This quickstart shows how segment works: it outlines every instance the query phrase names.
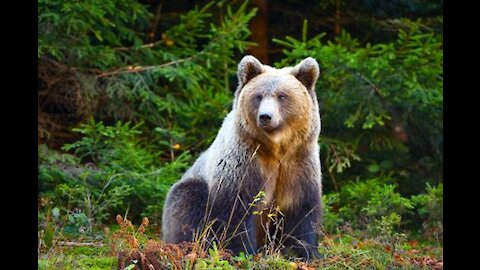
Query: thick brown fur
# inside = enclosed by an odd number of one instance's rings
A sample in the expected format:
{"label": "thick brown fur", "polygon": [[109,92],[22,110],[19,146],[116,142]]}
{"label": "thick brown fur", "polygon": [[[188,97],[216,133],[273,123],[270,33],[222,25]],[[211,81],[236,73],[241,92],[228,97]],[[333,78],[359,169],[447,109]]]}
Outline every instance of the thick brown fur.
{"label": "thick brown fur", "polygon": [[[291,180],[296,180],[295,176],[301,174],[298,170],[302,168],[299,164],[312,147],[310,143],[317,143],[311,139],[318,137],[317,130],[320,126],[320,119],[311,115],[318,115],[318,104],[309,92],[305,85],[291,74],[293,68],[286,68],[279,70],[275,70],[267,66],[263,66],[261,75],[260,73],[244,86],[241,93],[238,97],[239,121],[239,134],[252,149],[259,145],[258,154],[261,170],[265,173],[267,187],[272,181],[275,186],[273,200],[282,207],[294,207],[295,197],[302,197],[295,185],[300,184]],[[280,112],[283,122],[281,128],[272,136],[282,136],[278,142],[273,142],[270,135],[257,127],[256,120],[258,109],[254,102],[255,96],[260,94],[277,96],[281,94],[287,96],[287,100],[279,104]]]}
{"label": "thick brown fur", "polygon": [[[239,85],[235,94],[232,111],[226,118],[215,140],[207,151],[203,153],[177,184],[173,186],[167,197],[164,210],[163,223],[164,240],[173,243],[193,239],[193,232],[205,229],[205,225],[213,221],[213,234],[227,235],[226,247],[237,253],[241,251],[254,253],[261,249],[265,243],[265,234],[258,231],[272,225],[259,215],[253,215],[253,211],[257,210],[261,207],[279,207],[282,212],[282,228],[285,236],[280,244],[308,259],[320,257],[316,249],[317,239],[315,228],[321,217],[321,177],[318,140],[321,125],[318,104],[315,91],[315,85],[319,72],[318,63],[312,58],[305,59],[296,66],[277,69],[262,64],[252,56],[245,56],[238,66]],[[255,195],[264,190],[263,206],[249,207]],[[191,233],[179,230],[186,227],[190,229]]]}

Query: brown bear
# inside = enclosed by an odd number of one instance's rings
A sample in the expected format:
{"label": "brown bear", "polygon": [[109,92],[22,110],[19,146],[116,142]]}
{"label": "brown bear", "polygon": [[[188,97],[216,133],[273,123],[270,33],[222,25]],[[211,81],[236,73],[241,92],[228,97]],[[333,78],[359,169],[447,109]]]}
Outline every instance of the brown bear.
{"label": "brown bear", "polygon": [[[262,64],[254,56],[245,56],[238,65],[238,76],[239,84],[234,97],[232,110],[226,117],[212,145],[200,155],[193,165],[169,191],[164,207],[162,225],[163,240],[170,243],[178,243],[184,241],[192,241],[201,234],[206,235],[209,243],[213,241],[237,254],[241,252],[252,254],[260,251],[273,241],[284,252],[291,250],[299,256],[307,259],[320,258],[317,248],[316,224],[319,224],[322,213],[321,199],[322,191],[318,140],[321,126],[318,103],[315,91],[315,84],[320,73],[317,61],[310,57],[305,59],[295,66],[278,69]],[[265,215],[261,210],[266,208],[278,210],[275,221]]]}

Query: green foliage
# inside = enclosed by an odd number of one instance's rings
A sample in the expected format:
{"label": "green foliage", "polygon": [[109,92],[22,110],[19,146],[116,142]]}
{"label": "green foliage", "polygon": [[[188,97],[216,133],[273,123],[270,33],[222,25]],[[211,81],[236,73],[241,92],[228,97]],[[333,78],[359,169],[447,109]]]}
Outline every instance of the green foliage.
{"label": "green foliage", "polygon": [[427,183],[426,193],[409,197],[403,196],[396,191],[396,184],[387,183],[392,180],[375,178],[362,181],[352,182],[343,186],[339,192],[328,193],[323,195],[323,214],[322,230],[327,233],[339,233],[347,226],[356,229],[364,230],[372,236],[376,236],[380,241],[394,246],[407,236],[405,229],[415,233],[421,232],[438,242],[443,241],[443,185],[433,186]]}
{"label": "green foliage", "polygon": [[55,225],[50,218],[50,216],[48,214],[50,214],[50,212],[47,214],[45,229],[43,230],[41,230],[41,234],[39,238],[42,246],[42,244],[48,249],[52,248],[54,243],[55,229]]}
{"label": "green foliage", "polygon": [[[82,212],[75,212],[68,215],[67,222],[65,225],[64,230],[65,233],[74,234],[78,233],[82,233],[89,227],[91,223],[87,216]],[[74,194],[72,197],[75,196]]]}
{"label": "green foliage", "polygon": [[212,248],[209,249],[209,253],[210,257],[205,259],[198,259],[195,265],[195,269],[205,269],[226,270],[232,270],[236,269],[227,261],[221,259],[221,255],[217,247],[215,242],[213,242]]}
{"label": "green foliage", "polygon": [[142,41],[135,31],[135,26],[145,27],[150,16],[146,8],[136,1],[130,0],[90,1],[56,0],[39,0],[38,5],[38,31],[39,35],[38,52],[38,57],[45,56],[52,57],[61,61],[67,61],[78,68],[96,68],[105,69],[121,62],[121,55],[113,48],[123,44],[140,45]]}
{"label": "green foliage", "polygon": [[55,269],[65,269],[69,270],[78,269],[87,269],[104,270],[115,269],[117,265],[117,257],[109,255],[108,247],[72,247],[74,248],[69,248],[62,251],[54,251],[38,258],[38,269],[46,270]]}
{"label": "green foliage", "polygon": [[[39,181],[43,182],[46,179],[56,179],[52,193],[47,187],[44,194],[66,209],[78,208],[85,213],[89,221],[89,233],[92,227],[107,218],[112,210],[125,212],[127,207],[142,211],[151,216],[160,216],[163,203],[168,188],[178,179],[185,168],[189,159],[188,153],[178,156],[174,161],[159,165],[155,155],[143,147],[136,136],[141,133],[137,130],[138,125],[133,127],[119,122],[114,126],[106,126],[101,122],[90,121],[74,130],[84,136],[74,143],[65,145],[63,149],[72,151],[81,158],[76,159],[65,154],[61,155],[44,147],[42,161],[49,161],[50,163],[40,165],[40,172]],[[127,197],[130,202],[129,206],[125,204]]]}
{"label": "green foliage", "polygon": [[381,216],[380,220],[376,220],[374,227],[375,228],[374,232],[377,236],[377,239],[382,243],[386,245],[390,245],[393,247],[393,251],[403,242],[407,239],[407,234],[399,232],[401,223],[401,216],[393,212],[386,216]]}
{"label": "green foliage", "polygon": [[327,138],[322,139],[322,149],[326,150],[327,156],[325,161],[328,166],[326,169],[331,173],[341,173],[345,170],[351,167],[352,161],[359,161],[360,157],[355,153],[355,146],[350,143],[338,140]]}
{"label": "green foliage", "polygon": [[340,202],[340,197],[338,193],[330,193],[322,195],[323,207],[323,218],[322,225],[323,231],[328,232],[334,233],[338,231],[340,225],[342,225],[344,221],[337,209]]}
{"label": "green foliage", "polygon": [[272,254],[274,255],[264,257],[259,260],[255,264],[251,269],[272,269],[276,270],[289,269],[297,269],[298,265],[294,262],[292,262],[286,258],[285,258],[279,254]]}
{"label": "green foliage", "polygon": [[393,212],[401,215],[409,213],[413,208],[413,206],[409,199],[402,197],[399,193],[395,191],[396,185],[392,184],[383,184],[380,179],[370,179],[362,182],[350,183],[344,186],[340,192],[339,199],[343,204],[339,209],[339,211],[346,219],[355,221],[356,217],[361,217],[365,220],[360,220],[360,224],[364,225],[368,224],[372,221],[388,215]]}
{"label": "green foliage", "polygon": [[[360,175],[377,174],[382,172],[369,164],[378,164],[386,160],[391,162],[390,167],[386,170],[394,174],[402,188],[410,192],[421,192],[416,188],[402,186],[417,180],[424,183],[437,177],[443,161],[443,66],[442,35],[433,31],[419,21],[411,21],[404,19],[395,41],[386,43],[361,46],[360,42],[344,31],[332,41],[323,41],[325,34],[320,34],[308,40],[304,38],[300,40],[287,36],[284,40],[274,39],[276,43],[284,47],[285,58],[275,65],[279,66],[295,64],[304,57],[311,56],[317,59],[321,67],[321,75],[316,86],[322,117],[322,132],[321,139],[328,171],[327,178],[339,184]],[[303,37],[307,30],[305,21]]]}
{"label": "green foliage", "polygon": [[368,180],[349,183],[342,187],[339,193],[331,193],[323,196],[324,208],[324,219],[323,223],[324,229],[328,232],[336,232],[341,225],[345,222],[358,229],[367,229],[374,234],[379,233],[375,224],[382,221],[385,217],[389,217],[393,214],[400,216],[410,217],[413,213],[414,205],[410,199],[404,197],[396,191],[396,184],[387,184],[383,179],[368,179]]}
{"label": "green foliage", "polygon": [[103,221],[109,216],[109,212],[116,207],[121,206],[125,197],[129,195],[131,188],[127,185],[123,183],[113,183],[109,176],[109,172],[104,171],[90,164],[83,165],[77,160],[64,154],[59,154],[43,146],[39,150],[39,160],[43,161],[39,166],[39,182],[44,184],[39,189],[41,197],[47,198],[57,207],[53,210],[60,208],[66,214],[66,220],[67,232],[72,232],[81,233],[86,232],[91,233],[94,226]]}
{"label": "green foliage", "polygon": [[145,172],[155,157],[140,147],[138,142],[135,141],[135,136],[142,133],[138,129],[141,123],[131,127],[129,122],[124,124],[119,122],[114,126],[106,126],[101,122],[95,122],[92,118],[86,124],[82,124],[79,128],[72,129],[72,131],[82,134],[82,138],[74,143],[65,145],[62,149],[67,151],[72,150],[83,161],[89,161],[95,164],[101,164],[110,163],[107,165],[120,170],[136,170],[140,172]]}
{"label": "green foliage", "polygon": [[439,184],[435,187],[427,183],[426,189],[426,193],[414,196],[412,196],[412,202],[415,203],[420,220],[422,220],[423,229],[427,236],[432,236],[438,241],[443,239],[443,184]]}
{"label": "green foliage", "polygon": [[118,73],[95,79],[102,83],[97,88],[97,94],[110,100],[105,106],[99,107],[95,113],[100,118],[112,118],[137,121],[139,115],[145,123],[143,129],[144,135],[152,144],[152,150],[162,154],[161,158],[171,160],[175,153],[191,148],[197,151],[205,148],[213,139],[231,101],[230,78],[235,74],[237,61],[234,57],[234,52],[243,50],[252,43],[245,41],[249,34],[247,23],[255,15],[255,10],[246,11],[246,2],[235,11],[228,5],[226,12],[220,19],[221,23],[215,21],[211,13],[211,4],[195,9],[180,17],[180,21],[164,33],[162,41],[151,43],[151,47],[127,48],[124,54],[129,54],[128,61],[123,64],[132,68],[146,66],[142,72],[130,73],[123,69]]}
{"label": "green foliage", "polygon": [[243,269],[252,269],[253,263],[252,264],[253,259],[253,255],[249,254],[250,255],[246,255],[242,252],[240,252],[240,254],[232,259],[237,263],[238,268]]}
{"label": "green foliage", "polygon": [[108,247],[104,247],[86,246],[81,246],[77,247],[74,247],[70,249],[68,249],[64,251],[66,255],[83,255],[87,256],[102,255],[108,255],[109,251]]}

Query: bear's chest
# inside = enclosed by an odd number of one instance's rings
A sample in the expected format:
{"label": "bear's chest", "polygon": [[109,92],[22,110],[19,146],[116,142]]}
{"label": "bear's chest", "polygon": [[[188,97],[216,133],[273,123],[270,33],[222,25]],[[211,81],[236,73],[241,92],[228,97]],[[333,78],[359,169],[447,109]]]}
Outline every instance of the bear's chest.
{"label": "bear's chest", "polygon": [[295,185],[296,180],[298,177],[295,168],[298,168],[294,162],[284,160],[272,159],[267,160],[260,160],[261,164],[260,169],[263,180],[263,185],[261,189],[265,194],[263,200],[265,202],[263,206],[269,208],[279,206],[283,209],[291,207],[294,203],[295,198],[298,198],[302,194],[298,194],[299,190]]}
{"label": "bear's chest", "polygon": [[276,198],[276,186],[278,181],[279,183],[279,171],[277,170],[263,170],[265,171],[261,174],[264,180],[264,185],[262,189],[265,193],[264,200],[265,201],[267,205],[272,205]]}
{"label": "bear's chest", "polygon": [[291,159],[286,159],[280,160],[266,159],[260,161],[260,170],[263,180],[263,185],[261,189],[265,194],[262,201],[257,206],[257,215],[255,219],[257,237],[257,244],[262,247],[266,242],[266,232],[274,233],[277,227],[282,225],[281,220],[284,214],[290,209],[295,208],[296,202],[299,198],[302,198],[302,192],[298,185],[298,172],[300,167]]}

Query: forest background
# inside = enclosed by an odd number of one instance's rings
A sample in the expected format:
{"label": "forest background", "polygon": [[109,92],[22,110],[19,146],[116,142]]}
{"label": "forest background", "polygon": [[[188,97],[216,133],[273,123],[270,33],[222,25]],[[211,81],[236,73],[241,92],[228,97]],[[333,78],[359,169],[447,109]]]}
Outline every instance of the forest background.
{"label": "forest background", "polygon": [[[147,248],[148,239],[158,239],[163,203],[170,187],[214,139],[224,117],[230,109],[236,82],[236,66],[244,54],[253,54],[264,63],[277,67],[295,64],[311,55],[320,63],[321,74],[316,87],[322,120],[320,140],[325,212],[321,232],[324,236],[319,248],[327,258],[320,264],[337,268],[359,267],[442,268],[443,257],[443,1],[398,0],[394,1],[357,0],[295,1],[216,1],[112,0],[106,1],[38,0],[38,212],[39,268],[61,267],[77,269],[93,263],[109,269],[121,263],[115,256],[120,250]],[[258,260],[237,258],[214,260],[215,251],[188,263],[182,260],[165,262],[185,268],[219,264],[241,267],[244,262],[253,268],[294,263],[292,259],[271,255]],[[125,234],[125,219],[139,225],[146,216],[149,222],[142,241],[138,233]],[[120,241],[123,236],[138,239],[136,247]]]}

